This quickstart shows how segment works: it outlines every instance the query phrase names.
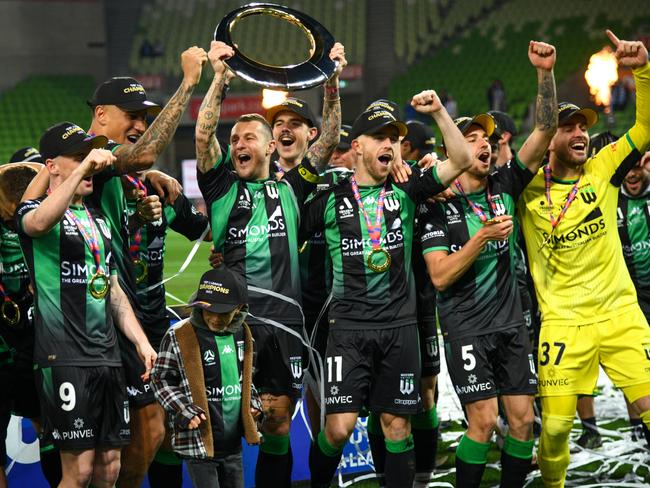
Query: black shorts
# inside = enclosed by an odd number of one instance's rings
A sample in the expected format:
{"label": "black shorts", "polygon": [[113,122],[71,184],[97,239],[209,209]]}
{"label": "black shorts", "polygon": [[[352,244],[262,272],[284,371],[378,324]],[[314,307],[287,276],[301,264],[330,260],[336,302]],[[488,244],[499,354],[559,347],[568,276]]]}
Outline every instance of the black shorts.
{"label": "black shorts", "polygon": [[460,339],[445,341],[445,353],[449,373],[456,392],[462,404],[473,402],[502,395],[534,395],[537,391],[537,377],[528,330],[522,325],[480,336],[472,336]]}
{"label": "black shorts", "polygon": [[145,371],[144,363],[138,354],[134,344],[130,341],[118,329],[117,333],[126,384],[126,391],[130,405],[134,407],[138,407],[147,405],[156,402],[152,386],[150,380],[143,382],[141,376]]}
{"label": "black shorts", "polygon": [[14,362],[11,368],[10,387],[7,394],[11,397],[11,409],[13,414],[19,416],[31,419],[37,419],[41,416],[40,403],[36,387],[36,382],[33,361],[33,346],[28,351],[24,350],[17,350],[14,358]]}
{"label": "black shorts", "polygon": [[[279,328],[269,325],[256,323],[250,327],[255,342],[256,362],[253,381],[259,393],[270,393],[276,395],[286,395],[295,399],[300,397],[302,393],[304,350],[303,344],[299,338]],[[297,334],[302,335],[302,327],[293,327],[292,330]]]}
{"label": "black shorts", "polygon": [[440,372],[440,356],[437,326],[435,318],[424,320],[418,320],[418,330],[420,347],[421,367],[421,377],[428,377],[437,376]]}
{"label": "black shorts", "polygon": [[[8,395],[3,395],[0,399],[0,437],[3,441],[0,444],[0,461],[3,467],[6,463],[6,457],[7,453],[5,440],[7,435],[7,430],[11,415],[11,397]],[[12,372],[11,372],[12,364],[4,364],[0,366],[0,387],[5,393],[10,389]]]}
{"label": "black shorts", "polygon": [[420,364],[417,325],[390,328],[352,330],[338,329],[330,329],[328,337],[324,371],[326,413],[359,412],[362,406],[367,406],[370,411],[402,415],[411,415],[417,413],[419,400]]}
{"label": "black shorts", "polygon": [[55,366],[37,369],[36,374],[39,394],[43,413],[43,428],[49,438],[53,439],[54,445],[63,450],[85,450],[99,447],[118,448],[129,443],[130,436],[129,419],[129,406],[126,395],[123,371],[121,367],[102,366],[92,367],[68,366]]}
{"label": "black shorts", "polygon": [[305,315],[305,322],[312,350],[306,352],[305,365],[306,363],[304,381],[305,387],[309,387],[314,393],[318,392],[318,379],[322,380],[323,368],[325,357],[329,324],[327,312],[323,313],[318,324],[314,324],[318,317],[318,312],[315,314],[309,314],[306,310]]}

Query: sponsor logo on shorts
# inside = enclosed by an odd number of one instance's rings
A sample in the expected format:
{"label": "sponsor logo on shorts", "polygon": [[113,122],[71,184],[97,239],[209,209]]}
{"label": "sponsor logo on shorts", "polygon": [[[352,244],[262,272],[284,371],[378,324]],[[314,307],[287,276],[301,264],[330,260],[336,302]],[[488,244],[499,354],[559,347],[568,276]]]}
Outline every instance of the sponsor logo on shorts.
{"label": "sponsor logo on shorts", "polygon": [[410,399],[406,399],[396,398],[395,400],[394,398],[394,403],[398,405],[415,405],[417,402],[417,400]]}
{"label": "sponsor logo on shorts", "polygon": [[468,374],[467,382],[471,385],[472,385],[476,384],[477,380],[477,379],[476,375],[472,374],[470,374],[469,376]]}
{"label": "sponsor logo on shorts", "polygon": [[551,379],[545,379],[539,380],[539,386],[545,387],[546,386],[568,386],[570,381],[566,378],[553,378]]}
{"label": "sponsor logo on shorts", "polygon": [[332,385],[330,389],[330,394],[333,396],[337,396],[339,393],[339,387],[335,385]]}
{"label": "sponsor logo on shorts", "polygon": [[647,360],[650,360],[650,344],[646,343],[644,343],[643,346],[644,352],[645,350],[645,355]]}
{"label": "sponsor logo on shorts", "polygon": [[206,350],[203,356],[204,362],[206,366],[215,364],[216,360],[214,351],[213,351],[209,349],[207,350]]}
{"label": "sponsor logo on shorts", "polygon": [[469,394],[481,392],[487,392],[493,390],[492,386],[489,382],[477,383],[478,379],[475,374],[469,374],[467,379],[468,384],[463,386],[455,385],[456,392],[458,395],[465,394]]}
{"label": "sponsor logo on shorts", "polygon": [[302,375],[302,357],[300,356],[293,356],[289,358],[290,364],[291,372],[294,378],[299,379]]}
{"label": "sponsor logo on shorts", "polygon": [[331,394],[325,400],[326,405],[343,404],[348,404],[352,403],[352,395],[339,395],[340,391],[339,387],[335,385],[331,385],[329,393]]}
{"label": "sponsor logo on shorts", "polygon": [[78,430],[83,428],[84,426],[84,422],[82,418],[76,418],[74,421],[74,428]]}
{"label": "sponsor logo on shorts", "polygon": [[414,389],[414,373],[402,373],[400,376],[400,393],[403,395],[409,395],[413,393]]}

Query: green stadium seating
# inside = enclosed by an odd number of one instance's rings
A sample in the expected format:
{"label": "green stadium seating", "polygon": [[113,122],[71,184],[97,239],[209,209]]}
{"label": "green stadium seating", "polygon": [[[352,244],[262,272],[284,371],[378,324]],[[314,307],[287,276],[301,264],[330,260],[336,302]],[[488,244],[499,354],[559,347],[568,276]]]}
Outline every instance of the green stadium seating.
{"label": "green stadium seating", "polygon": [[66,120],[76,123],[85,129],[90,125],[91,113],[85,102],[94,89],[94,82],[91,76],[32,76],[11,89],[0,94],[0,163],[6,162],[16,149],[27,146],[38,146],[39,139],[44,130],[56,123]]}

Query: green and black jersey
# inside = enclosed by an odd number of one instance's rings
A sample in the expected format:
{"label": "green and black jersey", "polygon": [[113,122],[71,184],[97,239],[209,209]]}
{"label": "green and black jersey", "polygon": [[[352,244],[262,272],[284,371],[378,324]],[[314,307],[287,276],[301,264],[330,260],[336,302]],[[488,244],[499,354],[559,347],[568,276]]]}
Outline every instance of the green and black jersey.
{"label": "green and black jersey", "polygon": [[[15,212],[21,245],[35,290],[35,314],[34,321],[35,333],[34,362],[41,367],[56,365],[75,366],[121,366],[121,361],[110,306],[110,294],[100,299],[95,298],[89,293],[90,281],[96,271],[93,255],[74,222],[65,217],[46,234],[34,239],[22,231],[22,221],[25,215],[38,207],[46,197],[22,203]],[[109,223],[97,209],[88,206],[99,239],[100,257],[105,272],[116,273],[111,256],[111,233]],[[90,229],[90,223],[82,206],[69,206],[71,210],[86,229]]]}
{"label": "green and black jersey", "polygon": [[318,176],[307,159],[290,171],[286,172],[279,182],[273,177],[263,181],[244,181],[227,168],[230,164],[230,147],[212,169],[205,173],[198,172],[198,183],[206,203],[213,233],[214,249],[223,253],[225,263],[233,270],[246,278],[248,286],[270,291],[272,295],[259,292],[249,288],[250,324],[260,323],[253,317],[260,317],[277,321],[288,326],[302,326],[302,316],[296,306],[274,295],[278,294],[300,303],[301,299],[298,253],[299,249],[298,236],[299,214],[306,198],[316,187]]}
{"label": "green and black jersey", "polygon": [[639,302],[647,317],[650,313],[650,187],[646,188],[640,195],[634,197],[629,195],[622,186],[618,196],[617,223],[625,261],[636,290]]}
{"label": "green and black jersey", "polygon": [[[163,269],[166,237],[169,228],[193,241],[200,237],[208,225],[207,217],[196,210],[187,197],[181,193],[172,205],[164,204],[162,217],[158,220],[147,224],[140,228],[141,241],[139,251],[139,257],[147,266],[147,277],[140,283],[136,284],[138,301],[143,316],[142,325],[154,348],[158,347],[163,336],[169,325],[169,316],[166,309],[165,288],[162,284],[150,290],[148,288],[163,281]],[[129,216],[135,213],[137,199],[127,199],[127,211]],[[154,189],[146,183],[148,194],[155,194]]]}
{"label": "green and black jersey", "polygon": [[[309,238],[301,248],[299,257],[300,267],[303,307],[306,317],[315,320],[320,312],[331,290],[332,280],[332,267],[323,233],[317,232]],[[329,168],[321,177],[316,190],[310,197],[311,198],[320,192],[328,189],[343,179],[347,179],[353,172],[344,168]]]}
{"label": "green and black jersey", "polygon": [[[470,336],[477,336],[525,324],[517,280],[516,236],[513,232],[507,241],[490,241],[464,275],[444,292],[438,292],[437,305],[443,336],[450,339],[458,339]],[[443,203],[426,203],[428,211],[421,215],[422,234],[421,239],[424,254],[435,251],[445,251],[452,253],[459,251],[483,225],[463,196],[457,196]],[[487,177],[487,185],[496,211],[488,204],[486,190],[466,194],[468,198],[490,216],[515,215],[515,203],[525,187],[534,175],[518,160],[512,164],[501,167]]]}
{"label": "green and black jersey", "polygon": [[[396,183],[389,177],[385,184],[384,216],[382,220],[381,245],[390,254],[392,263],[387,272],[377,273],[369,268],[366,260],[372,246],[365,220],[355,199],[350,182],[346,180],[319,194],[309,205],[303,217],[302,234],[307,237],[319,231],[324,233],[333,268],[332,300],[329,316],[330,327],[351,329],[368,328],[385,328],[416,324],[416,297],[411,262],[415,213],[417,203],[444,190],[433,169],[422,174],[413,173],[405,184]],[[372,223],[375,219],[378,199],[384,185],[368,186],[359,185],[360,197]]]}
{"label": "green and black jersey", "polygon": [[20,320],[18,324],[8,325],[0,316],[0,331],[5,340],[15,349],[30,351],[33,346],[33,328],[29,322],[29,310],[33,303],[33,296],[29,289],[29,272],[20,247],[20,241],[17,233],[12,230],[16,226],[11,222],[1,222],[0,227],[0,281],[9,297],[20,309]]}
{"label": "green and black jersey", "polygon": [[202,327],[194,327],[200,348],[211,424],[213,433],[215,456],[225,455],[241,451],[241,439],[243,432],[243,427],[241,421],[241,407],[242,395],[240,379],[244,356],[244,336],[241,327],[235,334],[229,333],[219,334]]}

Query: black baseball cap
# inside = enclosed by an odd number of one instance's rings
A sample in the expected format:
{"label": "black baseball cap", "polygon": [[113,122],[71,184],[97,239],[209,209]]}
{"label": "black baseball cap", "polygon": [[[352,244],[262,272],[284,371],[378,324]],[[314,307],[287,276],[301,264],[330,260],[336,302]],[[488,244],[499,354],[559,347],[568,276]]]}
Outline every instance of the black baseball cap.
{"label": "black baseball cap", "polygon": [[43,158],[38,149],[29,146],[20,149],[15,152],[10,158],[9,163],[20,162],[32,162],[43,163]]}
{"label": "black baseball cap", "polygon": [[401,138],[409,132],[407,126],[401,121],[397,120],[394,114],[390,111],[381,107],[367,109],[361,113],[353,123],[350,135],[351,139],[355,139],[362,135],[367,135],[372,134],[387,126],[391,125],[397,128]]}
{"label": "black baseball cap", "polygon": [[82,128],[75,124],[70,122],[61,122],[47,129],[40,139],[39,148],[43,160],[52,159],[62,155],[70,155],[80,153],[88,153],[91,149],[104,147],[108,142],[108,138],[104,136],[95,136],[87,134]]}
{"label": "black baseball cap", "polygon": [[194,301],[188,304],[191,307],[198,307],[216,313],[224,313],[232,311],[236,306],[248,303],[248,298],[247,289],[243,280],[231,272],[224,264],[217,268],[207,271],[201,277]]}
{"label": "black baseball cap", "polygon": [[454,120],[455,125],[458,127],[461,133],[465,134],[469,130],[472,125],[478,125],[484,129],[488,137],[492,135],[495,129],[495,120],[491,115],[487,114],[480,114],[472,117],[460,117]]}
{"label": "black baseball cap", "polygon": [[492,116],[495,122],[494,134],[500,137],[506,132],[510,133],[512,136],[516,136],[518,133],[516,126],[512,118],[506,113],[501,111],[494,110],[486,113]]}
{"label": "black baseball cap", "polygon": [[293,97],[289,97],[282,103],[268,109],[265,115],[266,120],[272,125],[275,117],[279,112],[286,111],[292,112],[304,119],[308,123],[309,127],[315,127],[315,118],[308,104],[303,100]]}
{"label": "black baseball cap", "polygon": [[399,112],[399,106],[394,102],[390,100],[386,99],[378,99],[369,104],[365,109],[366,111],[376,109],[384,109],[389,111],[395,115],[396,117]]}
{"label": "black baseball cap", "polygon": [[148,100],[146,92],[141,83],[134,79],[129,77],[113,77],[99,85],[96,89],[92,97],[87,103],[91,107],[95,107],[99,105],[114,105],[128,112],[134,112],[146,110],[149,115],[155,115],[161,111],[162,107],[152,101]]}
{"label": "black baseball cap", "polygon": [[432,128],[421,122],[417,121],[408,121],[406,124],[408,131],[402,142],[409,141],[413,149],[419,150],[425,153],[432,152],[435,148],[435,135]]}
{"label": "black baseball cap", "polygon": [[559,125],[561,125],[575,115],[581,115],[585,117],[587,125],[587,129],[596,124],[598,120],[598,114],[593,109],[587,108],[581,108],[574,104],[567,102],[560,102],[558,105],[558,113]]}
{"label": "black baseball cap", "polygon": [[340,134],[340,140],[338,146],[337,144],[337,149],[341,151],[346,151],[351,148],[351,143],[352,139],[350,138],[352,127],[349,125],[341,125]]}

